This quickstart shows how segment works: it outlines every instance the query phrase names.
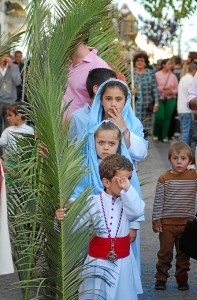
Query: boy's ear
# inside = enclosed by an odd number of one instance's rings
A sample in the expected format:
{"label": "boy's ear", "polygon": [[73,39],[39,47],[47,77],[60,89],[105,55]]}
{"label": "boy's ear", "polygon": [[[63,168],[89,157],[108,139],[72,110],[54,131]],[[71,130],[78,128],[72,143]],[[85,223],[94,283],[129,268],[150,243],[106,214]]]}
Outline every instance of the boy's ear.
{"label": "boy's ear", "polygon": [[93,85],[93,92],[95,96],[97,92],[99,87],[98,85]]}
{"label": "boy's ear", "polygon": [[104,177],[102,180],[102,182],[105,188],[106,186],[106,189],[109,185],[109,180],[108,179]]}

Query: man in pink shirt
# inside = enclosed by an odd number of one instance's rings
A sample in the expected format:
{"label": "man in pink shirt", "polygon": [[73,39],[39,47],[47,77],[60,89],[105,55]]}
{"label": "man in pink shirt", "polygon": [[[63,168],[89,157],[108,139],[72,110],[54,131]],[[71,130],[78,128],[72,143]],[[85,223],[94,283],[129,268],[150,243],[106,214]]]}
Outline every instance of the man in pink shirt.
{"label": "man in pink shirt", "polygon": [[71,116],[72,112],[84,106],[85,103],[89,102],[90,99],[86,87],[86,81],[89,71],[95,68],[106,68],[111,69],[106,62],[97,55],[97,49],[88,47],[87,44],[87,39],[82,43],[81,43],[71,57],[72,63],[69,69],[67,89],[65,94],[63,98],[63,105],[67,103],[72,100],[68,110],[64,113],[64,119]]}

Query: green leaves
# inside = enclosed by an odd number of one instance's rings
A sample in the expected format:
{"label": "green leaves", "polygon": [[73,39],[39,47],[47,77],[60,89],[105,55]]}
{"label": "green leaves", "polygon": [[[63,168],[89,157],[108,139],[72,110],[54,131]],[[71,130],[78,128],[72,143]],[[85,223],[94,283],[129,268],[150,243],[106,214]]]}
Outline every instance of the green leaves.
{"label": "green leaves", "polygon": [[[78,145],[74,141],[68,144],[69,128],[69,121],[63,125],[63,115],[68,106],[64,107],[61,106],[63,96],[65,92],[71,54],[84,39],[84,33],[89,29],[92,43],[99,46],[100,53],[108,61],[116,62],[114,56],[118,50],[114,28],[111,28],[111,22],[108,16],[108,6],[111,1],[107,0],[93,0],[87,1],[83,0],[79,1],[56,1],[55,6],[44,0],[37,1],[30,1],[28,8],[26,42],[28,48],[26,86],[26,92],[28,103],[25,110],[34,125],[36,138],[25,136],[21,139],[17,139],[17,149],[13,148],[10,158],[13,166],[9,187],[9,213],[11,225],[11,232],[14,250],[14,256],[20,280],[19,286],[23,289],[23,299],[40,299],[44,296],[48,299],[54,299],[69,300],[78,298],[77,291],[82,279],[79,275],[82,270],[85,257],[87,253],[87,244],[93,233],[89,212],[90,206],[86,200],[92,189],[85,190],[75,202],[67,211],[65,219],[60,225],[59,232],[54,229],[54,218],[56,209],[64,207],[77,184],[87,172],[87,166],[82,166],[84,158],[83,151],[84,142]],[[38,156],[40,142],[44,145],[44,156]]]}
{"label": "green leaves", "polygon": [[156,18],[162,18],[169,13],[170,9],[173,13],[175,18],[178,19],[184,18],[188,17],[194,13],[197,7],[196,2],[195,0],[177,0],[179,1],[168,0],[164,1],[160,0],[140,0],[141,3],[144,7],[147,12],[152,16]]}

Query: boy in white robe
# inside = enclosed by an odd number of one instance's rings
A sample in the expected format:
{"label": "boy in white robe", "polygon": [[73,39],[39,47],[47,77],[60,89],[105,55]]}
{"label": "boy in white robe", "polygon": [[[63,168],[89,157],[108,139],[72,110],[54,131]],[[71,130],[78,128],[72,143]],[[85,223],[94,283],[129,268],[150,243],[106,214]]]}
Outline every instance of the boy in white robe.
{"label": "boy in white robe", "polygon": [[[95,227],[96,235],[89,244],[88,255],[85,262],[85,267],[81,275],[84,279],[79,289],[79,300],[89,299],[96,300],[102,299],[111,300],[134,300],[138,299],[137,294],[142,293],[142,287],[139,272],[130,245],[129,232],[130,222],[135,220],[139,217],[144,214],[144,202],[139,196],[136,190],[131,186],[130,181],[132,174],[132,164],[126,157],[115,154],[107,157],[100,163],[99,168],[100,177],[104,186],[104,190],[99,195],[95,195],[89,199],[92,205],[86,217],[92,216],[92,222]],[[59,221],[63,220],[65,215],[65,209],[58,209],[56,212],[56,219]],[[100,220],[100,225],[98,229],[98,216]],[[107,279],[107,282],[103,279]]]}

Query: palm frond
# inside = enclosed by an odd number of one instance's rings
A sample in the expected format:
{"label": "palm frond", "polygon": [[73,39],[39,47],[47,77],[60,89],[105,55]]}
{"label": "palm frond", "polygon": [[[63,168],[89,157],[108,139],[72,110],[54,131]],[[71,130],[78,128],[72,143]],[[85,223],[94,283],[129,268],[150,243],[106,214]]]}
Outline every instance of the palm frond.
{"label": "palm frond", "polygon": [[9,35],[8,39],[3,33],[0,37],[0,58],[4,55],[9,52],[16,47],[19,43],[24,33],[23,31],[15,33]]}
{"label": "palm frond", "polygon": [[[91,191],[91,187],[83,192],[67,212],[65,219],[60,225],[60,231],[54,231],[54,213],[56,209],[64,206],[77,184],[87,172],[86,166],[82,167],[84,158],[83,153],[84,142],[78,145],[73,142],[68,144],[69,128],[69,122],[62,128],[62,122],[63,114],[68,106],[60,107],[65,90],[70,56],[76,48],[83,40],[83,33],[89,28],[94,43],[100,45],[100,52],[105,53],[106,61],[115,61],[116,50],[111,51],[111,44],[115,50],[115,31],[109,28],[111,23],[108,17],[110,0],[92,0],[88,1],[58,0],[54,6],[50,6],[47,1],[42,0],[38,1],[34,0],[30,2],[28,9],[26,42],[28,47],[28,72],[26,85],[28,104],[25,109],[27,114],[34,124],[37,138],[30,142],[28,137],[17,141],[17,150],[13,149],[14,153],[11,157],[13,161],[13,177],[10,183],[10,202],[9,211],[16,264],[20,279],[20,286],[23,290],[23,296],[25,300],[30,299],[31,289],[35,291],[34,299],[39,299],[44,295],[49,299],[78,299],[77,291],[82,279],[79,275],[83,268],[83,264],[87,249],[87,244],[94,232],[92,228],[88,227],[90,219],[85,217],[90,208],[87,198]],[[47,148],[46,154],[47,158],[39,158],[38,153],[38,145],[41,141]],[[79,225],[79,216],[85,220]]]}

